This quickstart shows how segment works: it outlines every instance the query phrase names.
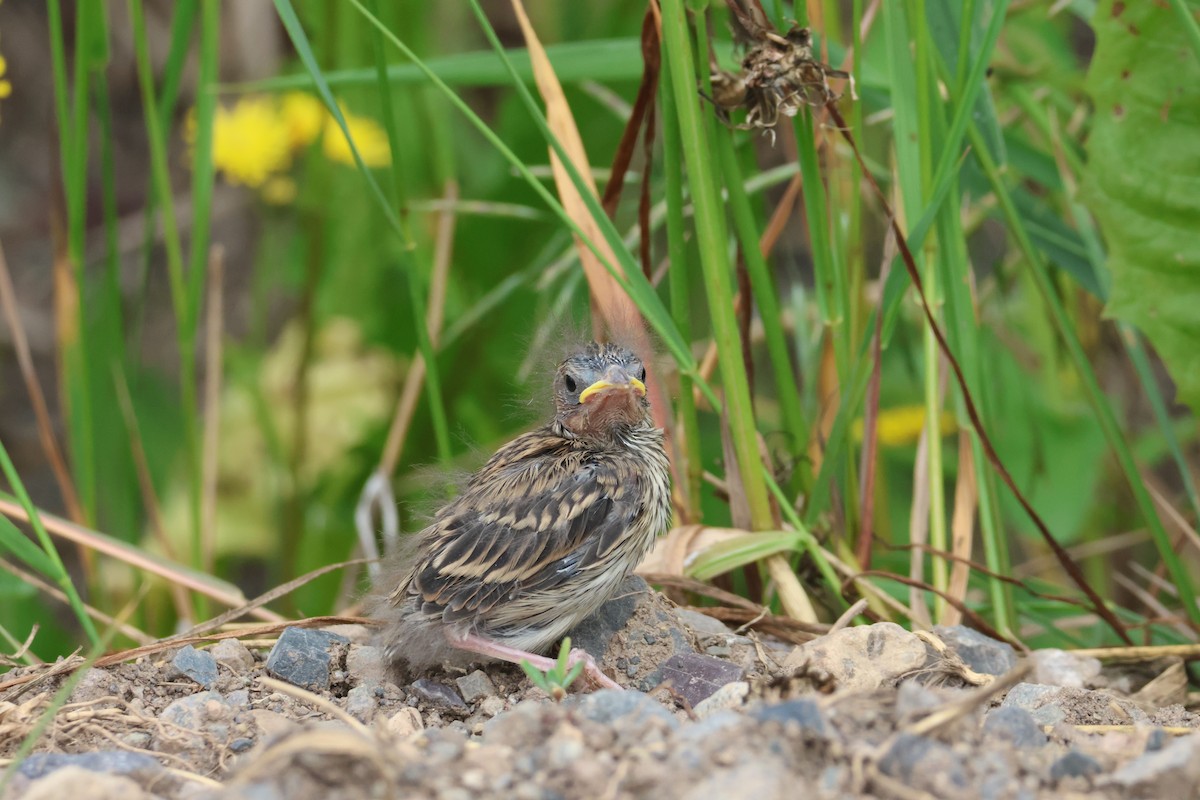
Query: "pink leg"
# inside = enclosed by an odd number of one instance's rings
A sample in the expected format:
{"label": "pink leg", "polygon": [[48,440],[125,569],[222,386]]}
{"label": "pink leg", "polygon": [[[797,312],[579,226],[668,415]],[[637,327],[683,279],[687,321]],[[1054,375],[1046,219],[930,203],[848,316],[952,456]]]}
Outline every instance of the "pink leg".
{"label": "pink leg", "polygon": [[[448,641],[458,648],[518,665],[523,659],[542,671],[547,671],[555,665],[555,660],[508,646],[474,634],[447,634]],[[571,649],[568,662],[573,665],[582,661],[584,665],[583,675],[594,687],[624,690],[621,686],[603,673],[590,655],[580,648]]]}

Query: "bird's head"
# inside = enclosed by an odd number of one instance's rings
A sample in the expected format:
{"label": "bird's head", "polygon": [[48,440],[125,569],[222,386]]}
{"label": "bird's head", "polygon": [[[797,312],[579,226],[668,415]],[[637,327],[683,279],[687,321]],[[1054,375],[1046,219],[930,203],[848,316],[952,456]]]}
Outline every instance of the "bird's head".
{"label": "bird's head", "polygon": [[649,423],[650,407],[645,384],[646,370],[640,358],[626,348],[610,343],[599,344],[592,342],[562,361],[557,370],[554,383],[556,421],[576,437],[608,440],[622,430]]}

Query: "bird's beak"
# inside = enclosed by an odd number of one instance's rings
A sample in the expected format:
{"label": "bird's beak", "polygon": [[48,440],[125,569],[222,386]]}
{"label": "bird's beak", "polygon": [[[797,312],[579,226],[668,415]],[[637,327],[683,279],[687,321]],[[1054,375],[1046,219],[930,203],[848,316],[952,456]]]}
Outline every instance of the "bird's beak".
{"label": "bird's beak", "polygon": [[621,367],[614,365],[608,368],[604,376],[583,390],[580,394],[579,399],[580,403],[586,403],[588,399],[602,392],[621,389],[635,392],[642,397],[646,394],[646,387],[642,381],[627,374]]}

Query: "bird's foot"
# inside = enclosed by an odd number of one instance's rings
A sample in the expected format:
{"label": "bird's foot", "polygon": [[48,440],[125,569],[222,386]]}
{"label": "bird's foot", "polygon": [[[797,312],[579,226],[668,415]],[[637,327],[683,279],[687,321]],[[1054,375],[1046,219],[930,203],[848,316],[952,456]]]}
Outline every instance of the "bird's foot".
{"label": "bird's foot", "polygon": [[591,655],[581,648],[572,648],[568,656],[568,663],[573,667],[581,661],[584,665],[582,675],[593,688],[605,688],[623,691],[624,687],[617,683],[602,671]]}
{"label": "bird's foot", "polygon": [[[555,666],[555,660],[550,658],[514,648],[475,634],[448,634],[448,640],[454,647],[519,665],[523,661],[527,661],[533,666],[543,671],[548,671]],[[584,666],[582,675],[592,688],[604,688],[620,690],[624,688],[603,673],[591,655],[581,648],[573,648],[568,655],[568,663],[572,666],[581,662]]]}

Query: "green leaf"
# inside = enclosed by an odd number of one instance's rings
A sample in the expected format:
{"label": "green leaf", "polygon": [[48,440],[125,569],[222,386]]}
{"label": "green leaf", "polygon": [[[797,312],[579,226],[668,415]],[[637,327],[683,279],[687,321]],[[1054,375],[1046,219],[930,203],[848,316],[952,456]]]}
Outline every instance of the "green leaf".
{"label": "green leaf", "polygon": [[[1096,107],[1095,121],[1088,145],[1088,167],[1085,198],[1107,238],[1113,291],[1106,313],[1138,326],[1159,351],[1177,385],[1179,399],[1200,411],[1200,248],[1195,235],[1200,214],[1200,64],[1177,14],[1165,4],[1104,1],[1094,19],[1097,43],[1086,85]],[[1193,15],[1200,13],[1200,2],[1189,0]]]}
{"label": "green leaf", "polygon": [[734,537],[713,546],[700,553],[685,569],[687,575],[702,581],[779,553],[788,553],[800,550],[803,544],[803,535],[795,531],[762,531]]}
{"label": "green leaf", "polygon": [[52,578],[58,574],[50,558],[31,540],[22,533],[7,517],[0,515],[0,551],[7,551],[18,558],[30,567],[42,575]]}

